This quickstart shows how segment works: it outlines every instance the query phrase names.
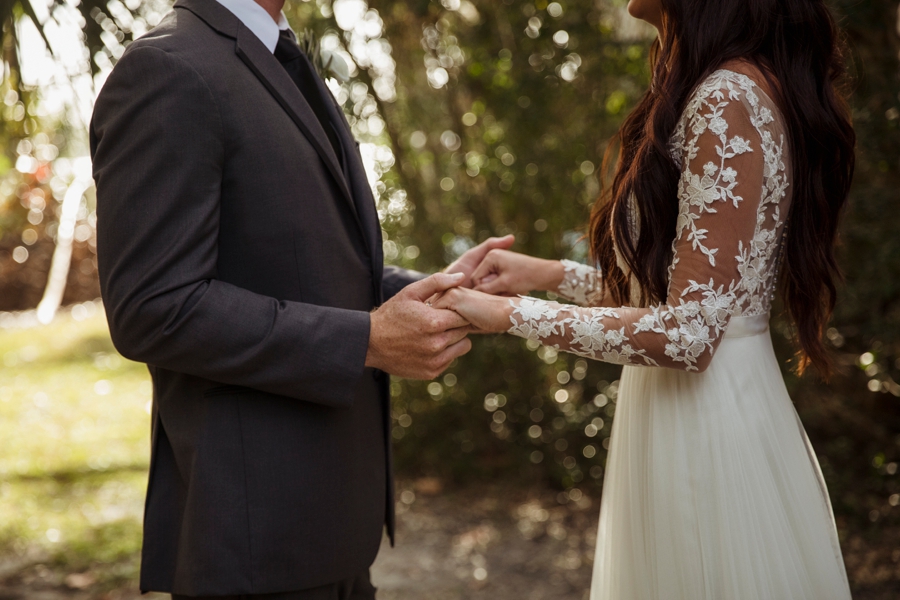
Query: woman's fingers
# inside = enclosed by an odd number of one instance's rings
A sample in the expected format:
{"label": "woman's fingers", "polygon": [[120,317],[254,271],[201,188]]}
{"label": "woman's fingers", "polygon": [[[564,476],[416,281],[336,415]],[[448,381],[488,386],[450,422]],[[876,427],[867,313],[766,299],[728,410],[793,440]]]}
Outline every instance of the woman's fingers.
{"label": "woman's fingers", "polygon": [[432,308],[450,310],[454,310],[454,298],[455,290],[450,290],[448,291],[436,296],[430,300]]}
{"label": "woman's fingers", "polygon": [[472,277],[472,282],[478,282],[491,275],[497,275],[501,268],[500,259],[504,250],[495,249],[488,252],[484,258],[473,272]]}
{"label": "woman's fingers", "polygon": [[454,311],[471,324],[477,326],[477,324],[473,319],[478,319],[479,296],[470,289],[460,288],[456,288],[446,291],[437,301],[433,306],[439,308]]}
{"label": "woman's fingers", "polygon": [[481,244],[487,251],[494,249],[507,249],[515,243],[515,238],[513,234],[509,234],[502,237],[494,237],[490,238]]}
{"label": "woman's fingers", "polygon": [[[467,333],[471,333],[473,329],[482,332],[503,332],[509,328],[509,301],[500,297],[465,288],[455,288],[447,291],[434,303],[434,308],[453,311],[468,322]],[[453,334],[461,334],[461,331]]]}
{"label": "woman's fingers", "polygon": [[471,276],[476,268],[483,262],[489,253],[503,250],[513,245],[515,238],[511,234],[503,237],[493,237],[470,249],[445,269],[445,273],[462,273],[466,275],[460,285],[464,287],[469,287],[473,284]]}
{"label": "woman's fingers", "polygon": [[477,291],[493,295],[509,295],[510,291],[508,282],[506,277],[501,276],[497,276],[490,279],[486,278],[473,288]]}
{"label": "woman's fingers", "polygon": [[496,273],[491,273],[480,279],[473,279],[473,289],[477,289],[481,286],[483,286],[498,279],[500,275]]}

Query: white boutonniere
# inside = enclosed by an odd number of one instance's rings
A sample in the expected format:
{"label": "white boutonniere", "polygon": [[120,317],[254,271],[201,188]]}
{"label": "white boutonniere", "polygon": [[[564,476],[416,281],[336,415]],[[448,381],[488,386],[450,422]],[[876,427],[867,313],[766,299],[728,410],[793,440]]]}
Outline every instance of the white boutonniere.
{"label": "white boutonniere", "polygon": [[301,49],[308,57],[319,75],[324,79],[332,76],[342,83],[350,81],[349,68],[345,60],[336,52],[322,49],[320,42],[312,30],[306,29],[298,35],[298,43]]}

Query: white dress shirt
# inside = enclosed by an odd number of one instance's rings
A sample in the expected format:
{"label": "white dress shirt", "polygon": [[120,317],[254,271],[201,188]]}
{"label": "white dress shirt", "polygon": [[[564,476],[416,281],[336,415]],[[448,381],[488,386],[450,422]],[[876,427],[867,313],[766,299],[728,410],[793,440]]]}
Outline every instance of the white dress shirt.
{"label": "white dress shirt", "polygon": [[283,12],[281,12],[277,23],[265,9],[253,0],[216,0],[223,6],[236,16],[273,54],[279,38],[279,31],[290,28]]}

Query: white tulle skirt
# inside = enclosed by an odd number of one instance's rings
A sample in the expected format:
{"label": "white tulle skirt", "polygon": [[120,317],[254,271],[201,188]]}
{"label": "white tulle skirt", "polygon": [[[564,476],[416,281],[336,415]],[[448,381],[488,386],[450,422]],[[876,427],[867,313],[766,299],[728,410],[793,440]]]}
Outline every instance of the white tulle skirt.
{"label": "white tulle skirt", "polygon": [[850,594],[830,503],[819,465],[786,390],[764,317],[734,318],[707,371],[697,374],[662,368],[624,367],[621,379],[602,498],[591,600],[847,600]]}

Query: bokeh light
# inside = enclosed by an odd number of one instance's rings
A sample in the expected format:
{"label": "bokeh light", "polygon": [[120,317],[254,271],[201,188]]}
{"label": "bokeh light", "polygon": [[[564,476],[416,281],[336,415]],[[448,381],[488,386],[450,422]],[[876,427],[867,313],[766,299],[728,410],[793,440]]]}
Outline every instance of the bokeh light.
{"label": "bokeh light", "polygon": [[[132,585],[136,575],[152,395],[146,370],[116,354],[106,331],[96,272],[96,216],[86,129],[95,95],[128,45],[158,23],[171,6],[166,0],[114,0],[86,3],[37,1],[30,3],[51,47],[21,10],[4,27],[7,66],[0,91],[3,151],[0,155],[0,440],[0,566],[10,557],[32,562],[25,576],[74,593],[103,593]],[[653,28],[627,16],[624,1],[444,0],[419,3],[354,0],[292,0],[284,9],[295,30],[314,29],[324,50],[340,56],[349,65],[349,81],[326,81],[357,137],[383,229],[385,261],[430,273],[491,235],[516,234],[516,250],[543,257],[588,261],[584,228],[608,171],[602,162],[609,138],[649,85],[647,59]],[[507,545],[533,544],[538,558],[528,569],[581,590],[589,580],[596,516],[618,396],[619,368],[584,360],[526,340],[495,336],[476,339],[474,349],[432,383],[393,379],[390,390],[398,484],[398,512],[420,525],[442,510],[470,519],[440,540],[447,552],[421,568],[442,568],[475,599],[516,570],[497,556]],[[856,595],[895,589],[900,573],[900,316],[895,283],[900,279],[900,237],[893,216],[900,184],[900,96],[896,2],[834,0],[851,37],[860,74],[852,104],[859,140],[858,176],[842,236],[841,259],[847,278],[826,337],[844,369],[828,384],[784,374],[823,466]],[[791,329],[781,318],[772,326],[778,354],[786,366],[792,358]]]}

